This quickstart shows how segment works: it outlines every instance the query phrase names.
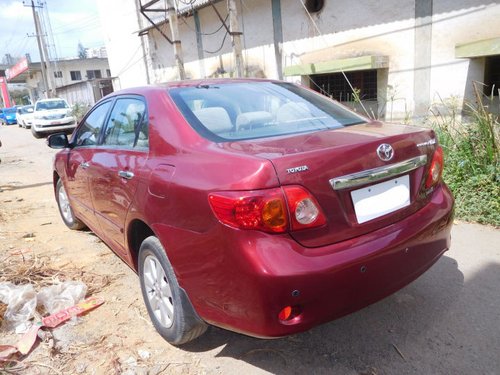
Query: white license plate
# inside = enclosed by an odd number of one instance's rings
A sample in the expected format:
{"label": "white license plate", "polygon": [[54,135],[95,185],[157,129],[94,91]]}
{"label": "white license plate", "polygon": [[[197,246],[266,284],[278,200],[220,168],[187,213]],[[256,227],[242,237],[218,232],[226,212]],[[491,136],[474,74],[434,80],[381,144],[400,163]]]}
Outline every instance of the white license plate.
{"label": "white license plate", "polygon": [[369,221],[400,209],[410,205],[410,197],[409,176],[405,175],[388,181],[360,189],[351,192],[351,196],[354,206],[356,217],[359,224]]}

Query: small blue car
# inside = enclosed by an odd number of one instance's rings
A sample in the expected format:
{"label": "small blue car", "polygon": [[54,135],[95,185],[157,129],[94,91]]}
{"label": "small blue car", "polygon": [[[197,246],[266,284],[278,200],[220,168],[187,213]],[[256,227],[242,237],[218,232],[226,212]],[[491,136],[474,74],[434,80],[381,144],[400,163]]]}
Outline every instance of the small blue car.
{"label": "small blue car", "polygon": [[17,107],[11,107],[9,108],[4,108],[1,110],[2,114],[0,115],[1,119],[2,122],[8,125],[17,123],[16,114]]}

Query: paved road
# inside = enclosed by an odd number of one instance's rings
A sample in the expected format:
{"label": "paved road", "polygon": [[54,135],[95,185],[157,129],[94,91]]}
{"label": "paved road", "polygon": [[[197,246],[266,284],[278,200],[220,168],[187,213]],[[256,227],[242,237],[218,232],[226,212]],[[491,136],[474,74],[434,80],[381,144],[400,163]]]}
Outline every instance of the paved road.
{"label": "paved road", "polygon": [[[174,373],[230,374],[234,373],[321,374],[500,374],[500,231],[490,227],[473,224],[456,223],[452,233],[452,247],[439,262],[420,278],[399,292],[363,310],[305,333],[277,340],[260,340],[213,328],[202,338],[179,349],[174,349],[156,337],[154,332],[135,316],[113,328],[113,319],[102,322],[111,333],[120,331],[123,345],[127,347],[133,344],[131,337],[142,337],[148,344],[151,351],[161,348],[164,358],[181,358],[191,364]],[[29,131],[13,126],[0,128],[0,136],[3,146],[0,150],[0,192],[0,204],[22,204],[26,207],[45,207],[47,217],[54,216],[52,225],[43,227],[52,238],[47,240],[47,250],[62,253],[60,245],[50,230],[59,231],[72,241],[73,248],[88,248],[89,234],[74,234],[67,231],[54,212],[50,172],[51,159],[54,152],[46,147],[44,140],[35,140]],[[138,281],[123,263],[117,262],[113,267],[128,275],[113,287],[114,296],[107,306],[127,306],[130,292],[139,294],[135,285],[132,292],[126,282],[134,284]],[[104,257],[100,254],[99,263],[111,262],[112,256]],[[2,243],[11,243],[16,239],[3,236]],[[0,215],[0,227],[11,227],[12,223],[3,223]],[[92,319],[98,320],[101,313],[97,309]],[[114,319],[119,320],[122,312],[114,312]],[[37,238],[43,238],[44,232],[37,230]],[[99,244],[101,252],[107,250],[104,245]],[[12,186],[16,186],[17,192],[12,192]],[[49,220],[44,216],[40,222]],[[28,220],[20,215],[19,220]]]}

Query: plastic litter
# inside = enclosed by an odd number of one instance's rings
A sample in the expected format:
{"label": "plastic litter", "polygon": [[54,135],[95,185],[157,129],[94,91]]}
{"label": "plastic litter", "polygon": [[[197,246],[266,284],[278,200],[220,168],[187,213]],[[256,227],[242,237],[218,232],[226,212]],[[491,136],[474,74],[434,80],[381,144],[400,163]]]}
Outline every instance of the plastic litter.
{"label": "plastic litter", "polygon": [[73,306],[85,297],[87,291],[87,287],[84,283],[75,281],[69,281],[43,288],[39,292],[37,295],[38,301],[38,305],[42,305],[49,314],[51,314],[57,311]]}
{"label": "plastic litter", "polygon": [[16,345],[0,345],[0,363],[7,362],[17,355],[24,355],[28,354],[38,338],[38,331],[43,327],[54,328],[75,316],[77,316],[89,311],[101,305],[105,301],[101,298],[95,297],[91,297],[83,301],[82,301],[75,305],[59,311],[46,317],[42,318],[42,320],[34,323],[31,327],[22,337]]}
{"label": "plastic litter", "polygon": [[37,303],[37,295],[32,285],[30,284],[20,285],[16,285],[9,282],[0,283],[0,301],[8,305],[3,318],[6,326],[1,328],[9,329],[13,328],[33,318]]}
{"label": "plastic litter", "polygon": [[37,306],[43,306],[46,312],[50,314],[75,305],[85,297],[87,291],[87,287],[84,283],[75,281],[62,282],[62,283],[42,288],[37,294],[31,284],[17,285],[8,282],[4,283],[0,283],[0,301],[8,306],[3,317],[4,322],[3,329],[9,330],[14,329],[18,332],[25,332],[29,326],[28,322],[33,318]]}

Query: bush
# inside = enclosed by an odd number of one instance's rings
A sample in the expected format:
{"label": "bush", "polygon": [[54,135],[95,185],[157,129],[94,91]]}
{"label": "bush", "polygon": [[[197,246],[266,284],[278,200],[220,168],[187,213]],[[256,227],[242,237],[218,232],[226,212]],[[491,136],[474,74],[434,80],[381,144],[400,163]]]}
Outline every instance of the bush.
{"label": "bush", "polygon": [[459,120],[455,110],[450,107],[450,101],[442,101],[439,109],[433,108],[434,117],[432,123],[445,154],[445,162],[444,179],[454,194],[456,201],[456,217],[464,220],[500,226],[500,193],[499,132],[499,120],[497,116],[493,115],[483,103],[479,90],[475,87],[477,104],[466,103],[463,120]]}
{"label": "bush", "polygon": [[89,104],[77,102],[72,107],[71,114],[76,117],[77,122],[80,122],[81,120],[87,112],[91,107]]}

